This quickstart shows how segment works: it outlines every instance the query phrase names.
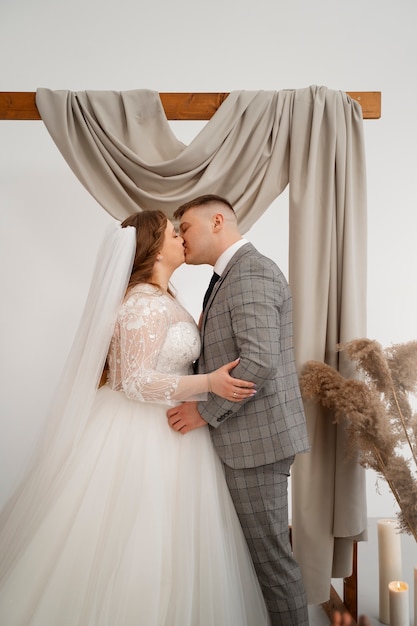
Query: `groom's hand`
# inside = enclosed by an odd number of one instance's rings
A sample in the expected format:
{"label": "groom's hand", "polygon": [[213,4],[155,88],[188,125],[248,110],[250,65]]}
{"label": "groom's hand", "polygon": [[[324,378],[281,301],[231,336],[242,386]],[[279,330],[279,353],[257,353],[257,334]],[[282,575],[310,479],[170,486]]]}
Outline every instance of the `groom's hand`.
{"label": "groom's hand", "polygon": [[207,426],[207,422],[202,418],[197,408],[198,403],[193,401],[194,402],[186,402],[176,407],[173,407],[167,411],[168,422],[171,428],[182,434],[185,434],[190,431],[200,427]]}

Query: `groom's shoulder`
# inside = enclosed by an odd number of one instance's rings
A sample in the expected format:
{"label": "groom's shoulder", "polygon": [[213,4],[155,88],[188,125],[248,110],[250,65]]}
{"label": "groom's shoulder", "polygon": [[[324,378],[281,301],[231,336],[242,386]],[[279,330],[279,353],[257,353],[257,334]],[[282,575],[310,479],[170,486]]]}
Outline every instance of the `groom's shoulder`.
{"label": "groom's shoulder", "polygon": [[239,250],[241,253],[240,257],[236,259],[238,263],[256,268],[262,268],[269,271],[281,273],[280,269],[275,261],[261,253],[251,242],[248,242]]}

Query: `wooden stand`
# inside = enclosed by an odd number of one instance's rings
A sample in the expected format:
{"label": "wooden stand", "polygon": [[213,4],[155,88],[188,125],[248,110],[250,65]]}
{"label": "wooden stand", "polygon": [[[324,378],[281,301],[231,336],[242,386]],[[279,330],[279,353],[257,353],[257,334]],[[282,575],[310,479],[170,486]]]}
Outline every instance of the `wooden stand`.
{"label": "wooden stand", "polygon": [[[159,93],[168,120],[209,120],[228,96],[227,92],[221,93]],[[35,92],[0,92],[0,120],[41,120],[40,116],[36,106]],[[330,588],[330,600],[323,604],[323,608],[330,619],[334,611],[348,612],[352,619],[352,624],[357,624],[357,545],[355,541],[353,557],[353,574],[344,580],[343,602],[333,587]],[[379,119],[381,115],[381,92],[345,92],[361,104],[364,119]]]}
{"label": "wooden stand", "polygon": [[331,586],[330,593],[330,599],[321,605],[331,621],[333,613],[337,610],[341,612],[349,613],[352,621],[352,626],[356,626],[358,617],[357,579],[357,543],[354,541],[353,550],[353,561],[352,574],[350,577],[343,579],[343,602],[342,600],[336,591],[333,586]]}
{"label": "wooden stand", "polygon": [[[329,600],[321,605],[323,609],[331,621],[333,615],[335,611],[349,614],[351,619],[351,626],[356,626],[358,616],[357,583],[357,542],[354,542],[353,547],[353,554],[352,573],[350,577],[343,579],[343,601],[332,585],[330,588],[330,595]],[[292,528],[290,525],[289,531],[291,546],[292,544]]]}

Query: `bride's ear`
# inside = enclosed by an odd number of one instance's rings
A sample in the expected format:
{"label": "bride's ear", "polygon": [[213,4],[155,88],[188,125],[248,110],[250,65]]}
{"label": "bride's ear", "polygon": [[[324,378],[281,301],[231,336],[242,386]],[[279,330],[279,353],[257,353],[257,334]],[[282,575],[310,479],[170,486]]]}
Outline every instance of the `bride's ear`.
{"label": "bride's ear", "polygon": [[162,258],[163,258],[161,253],[159,253],[156,258],[156,262],[157,260],[158,262],[162,260]]}

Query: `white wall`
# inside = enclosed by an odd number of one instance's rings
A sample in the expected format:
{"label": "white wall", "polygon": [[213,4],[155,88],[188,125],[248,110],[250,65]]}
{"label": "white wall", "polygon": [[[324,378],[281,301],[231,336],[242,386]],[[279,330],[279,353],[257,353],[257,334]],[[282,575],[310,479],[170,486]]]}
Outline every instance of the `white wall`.
{"label": "white wall", "polygon": [[[314,84],[347,91],[382,91],[382,120],[364,121],[367,159],[369,216],[368,336],[386,344],[416,339],[417,299],[415,280],[417,268],[415,191],[417,130],[415,64],[417,53],[415,30],[417,6],[413,0],[353,0],[346,2],[323,0],[256,0],[169,1],[47,0],[3,1],[0,7],[0,91],[34,91],[39,87],[76,90],[149,88],[158,91],[218,91],[299,88]],[[22,470],[24,459],[42,423],[42,418],[74,333],[100,237],[109,219],[72,174],[40,122],[0,122],[0,269],[2,296],[0,335],[0,447],[0,501],[6,498]],[[287,272],[287,201],[283,193],[247,236]],[[208,268],[183,268],[178,271],[175,282],[184,301],[196,317]],[[393,515],[393,500],[382,481],[378,495],[373,474],[368,473],[368,510],[370,517]],[[198,123],[173,123],[174,130],[183,141],[189,142],[202,126]]]}

